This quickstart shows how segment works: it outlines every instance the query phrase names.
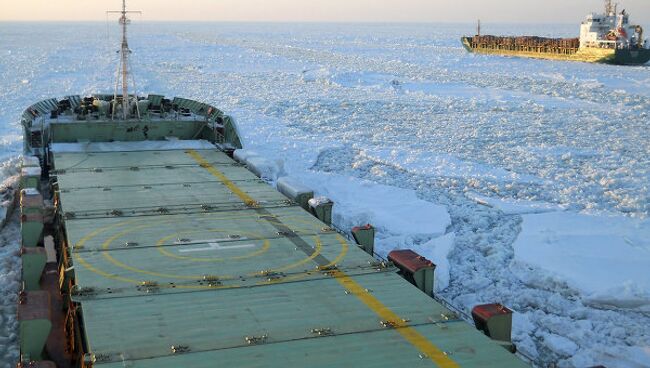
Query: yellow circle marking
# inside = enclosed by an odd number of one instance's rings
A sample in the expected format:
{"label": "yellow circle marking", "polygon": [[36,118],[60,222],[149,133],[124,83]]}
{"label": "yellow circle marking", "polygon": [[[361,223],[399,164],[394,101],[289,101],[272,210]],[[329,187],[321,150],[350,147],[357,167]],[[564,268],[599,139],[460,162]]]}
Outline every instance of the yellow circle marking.
{"label": "yellow circle marking", "polygon": [[[112,257],[108,252],[103,252],[103,256],[110,262],[119,267],[137,273],[146,274],[152,276],[167,278],[173,278],[191,280],[198,280],[204,276],[190,276],[172,275],[139,269],[125,264]],[[80,262],[82,266],[93,272],[106,278],[129,283],[141,284],[142,280],[137,280],[111,274],[97,268],[88,263],[79,253],[75,253],[74,258]],[[318,256],[322,251],[322,243],[317,235],[313,237],[316,245],[313,253],[309,256],[297,262],[275,269],[269,270],[272,272],[281,272],[295,268],[312,260]],[[135,222],[141,222],[139,221],[124,221],[92,232],[77,243],[78,246],[82,246],[89,240],[110,229]],[[102,250],[108,250],[111,244],[118,238],[133,231],[153,226],[148,224],[134,227],[116,234],[105,241],[102,245]],[[174,288],[187,289],[217,289],[241,287],[241,285],[213,286],[189,285],[175,285]],[[304,279],[309,273],[301,273],[293,275],[287,276],[281,279],[265,281],[254,284],[255,285],[265,285],[290,280]],[[337,237],[342,246],[341,251],[335,260],[325,266],[332,266],[338,262],[346,255],[348,248],[347,242],[339,235]],[[217,277],[222,280],[230,280],[235,278],[231,276],[226,275]],[[177,233],[160,240],[156,246],[159,246]],[[271,243],[266,239],[264,248],[268,249]],[[254,272],[246,276],[259,276],[259,272]],[[172,288],[172,286],[162,285],[159,287]],[[214,232],[228,232],[221,230],[211,230]],[[305,229],[296,229],[297,232]],[[171,222],[166,220],[164,223]]]}
{"label": "yellow circle marking", "polygon": [[[100,234],[109,230],[125,225],[132,224],[140,222],[145,222],[149,223],[151,220],[148,218],[143,219],[141,218],[136,218],[130,220],[124,221],[97,229],[86,235],[76,243],[76,247],[83,247],[90,240]],[[250,215],[231,217],[216,217],[221,214],[203,214],[201,217],[212,220],[231,220],[236,219],[255,218],[259,217],[256,215]],[[168,219],[168,220],[157,222],[157,224],[163,224],[173,222],[176,220],[172,219]]]}
{"label": "yellow circle marking", "polygon": [[342,249],[339,255],[332,261],[328,264],[324,266],[328,267],[333,266],[337,264],[344,259],[344,258],[347,254],[349,247],[347,242],[342,236],[338,235],[337,234],[337,239],[341,245]]}
{"label": "yellow circle marking", "polygon": [[[136,284],[140,284],[142,280],[136,280],[111,274],[96,268],[90,264],[78,253],[73,253],[74,259],[78,260],[81,265],[93,272],[106,278]],[[84,236],[77,244],[78,247],[83,247],[87,241],[108,230],[125,225],[149,220],[147,219],[135,219],[122,222],[98,229]],[[323,246],[318,236],[315,236],[316,244],[315,252],[305,259],[272,271],[275,272],[287,270],[299,266],[312,260],[320,254]],[[337,237],[342,245],[341,253],[331,262],[324,267],[333,266],[346,256],[348,249],[347,243],[340,235]],[[233,288],[240,287],[240,285],[219,286],[215,287],[195,285],[176,285],[175,288],[198,289],[212,289]],[[262,285],[269,284],[289,279],[305,278],[306,273],[289,276],[277,281],[271,280],[258,283],[255,285]],[[111,241],[103,244],[103,249],[107,249],[114,240],[123,235],[138,228],[143,228],[148,226],[140,226],[111,237]],[[125,266],[135,272],[146,273],[150,271],[139,270],[123,264],[113,258],[113,259],[120,267]],[[252,218],[257,216],[248,215],[240,217],[223,217],[220,219]],[[303,221],[298,221],[312,226],[314,222]],[[153,273],[148,274],[155,276],[165,274]],[[168,220],[161,223],[166,223],[173,222],[173,220]],[[286,218],[293,218],[296,216],[287,216]],[[108,258],[112,258],[111,256],[105,253]],[[170,287],[163,284],[161,287]],[[276,215],[269,215],[273,217],[279,217]],[[203,262],[207,259],[199,259]],[[172,277],[179,277],[177,274]],[[189,277],[183,276],[182,278]]]}
{"label": "yellow circle marking", "polygon": [[[119,261],[110,255],[109,252],[103,252],[103,257],[107,259],[111,263],[117,266],[133,272],[145,274],[152,276],[167,278],[172,278],[194,280],[201,279],[204,275],[180,275],[168,274],[144,270],[130,266]],[[129,230],[118,233],[105,241],[102,246],[102,249],[106,249],[118,238],[132,231],[142,228],[149,227],[145,225],[145,226],[136,227]],[[232,279],[232,276],[224,275],[218,277],[221,279]],[[269,248],[270,244],[267,239],[264,243],[263,247],[267,249]]]}
{"label": "yellow circle marking", "polygon": [[[286,265],[279,268],[275,268],[268,271],[275,272],[280,272],[292,269],[309,262],[316,258],[322,251],[322,243],[317,235],[314,237],[315,243],[314,252],[310,256],[303,259],[299,261]],[[185,259],[189,259],[194,260],[194,258],[178,256],[174,254],[163,249],[161,246],[164,243],[170,238],[179,234],[193,233],[191,232],[182,232],[160,239],[156,246],[160,247],[157,249],[164,254],[170,256],[174,258]],[[258,255],[254,253],[262,253],[259,251],[246,256],[236,257],[229,258],[232,259],[239,259],[248,258],[249,256]],[[265,245],[268,250],[268,246],[269,240],[265,240]],[[253,273],[247,275],[249,276],[254,276],[260,273]],[[347,245],[346,243],[345,248],[342,252],[347,252]]]}

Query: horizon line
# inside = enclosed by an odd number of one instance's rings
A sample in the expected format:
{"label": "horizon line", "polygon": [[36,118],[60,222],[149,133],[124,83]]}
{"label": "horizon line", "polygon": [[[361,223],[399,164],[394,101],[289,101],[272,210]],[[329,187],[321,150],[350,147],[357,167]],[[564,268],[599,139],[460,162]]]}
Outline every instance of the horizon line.
{"label": "horizon line", "polygon": [[[137,20],[133,25],[140,23],[249,23],[298,24],[397,24],[475,24],[477,20],[471,21],[451,21],[439,20],[417,21],[363,20],[347,20],[343,21],[331,20],[320,20],[316,21],[312,20],[166,20]],[[41,20],[37,19],[23,20],[4,20],[0,19],[0,23],[103,23],[110,23],[115,21],[111,19],[107,20]],[[564,22],[534,22],[534,23],[523,21],[486,21],[480,18],[481,24],[521,24],[544,25],[575,25],[575,23],[566,21]]]}

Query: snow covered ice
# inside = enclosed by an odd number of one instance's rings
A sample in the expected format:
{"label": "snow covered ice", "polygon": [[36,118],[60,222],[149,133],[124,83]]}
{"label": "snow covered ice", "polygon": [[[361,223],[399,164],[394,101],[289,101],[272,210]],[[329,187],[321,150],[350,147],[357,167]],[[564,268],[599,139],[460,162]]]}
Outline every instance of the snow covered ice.
{"label": "snow covered ice", "polygon": [[[610,367],[649,367],[650,361],[650,246],[649,242],[650,180],[650,68],[532,60],[472,55],[462,50],[459,37],[474,30],[474,25],[394,24],[152,24],[133,22],[130,44],[139,91],[191,98],[218,106],[236,119],[246,150],[252,150],[270,184],[286,174],[334,201],[334,225],[344,230],[370,222],[378,228],[376,251],[381,258],[394,248],[412,248],[436,262],[436,289],[441,297],[467,312],[477,303],[500,302],[516,310],[513,337],[519,349],[539,366],[586,367],[601,364]],[[3,49],[0,53],[0,181],[14,173],[22,143],[19,116],[27,106],[44,98],[112,91],[117,29],[107,35],[105,23],[69,25],[0,24]],[[9,366],[16,356],[14,307],[18,264],[17,223],[3,231],[0,252],[1,301],[0,310],[0,367]],[[574,26],[517,26],[490,27],[491,33],[572,36],[578,31]]]}
{"label": "snow covered ice", "polygon": [[[21,277],[21,266],[19,248],[20,225],[16,211],[12,214],[6,210],[12,204],[5,202],[0,203],[0,225],[4,223],[5,215],[9,214],[0,235],[0,368],[13,368],[19,356],[17,345],[18,324],[15,318]],[[0,193],[9,186],[15,187],[17,176],[13,175],[0,183]]]}

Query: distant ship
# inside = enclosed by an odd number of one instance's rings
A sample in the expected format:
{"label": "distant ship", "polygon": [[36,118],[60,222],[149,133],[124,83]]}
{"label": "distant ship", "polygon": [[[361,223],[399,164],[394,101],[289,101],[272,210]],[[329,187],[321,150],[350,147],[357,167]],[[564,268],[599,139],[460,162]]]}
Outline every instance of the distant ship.
{"label": "distant ship", "polygon": [[481,35],[479,20],[476,36],[461,38],[464,47],[470,52],[489,54],[534,58],[628,65],[641,65],[650,61],[650,49],[649,40],[644,38],[643,26],[630,23],[629,15],[624,9],[619,13],[616,5],[610,0],[605,0],[605,12],[601,14],[595,13],[588,15],[581,25],[580,38],[548,38],[532,36],[514,37],[506,37],[487,35]]}

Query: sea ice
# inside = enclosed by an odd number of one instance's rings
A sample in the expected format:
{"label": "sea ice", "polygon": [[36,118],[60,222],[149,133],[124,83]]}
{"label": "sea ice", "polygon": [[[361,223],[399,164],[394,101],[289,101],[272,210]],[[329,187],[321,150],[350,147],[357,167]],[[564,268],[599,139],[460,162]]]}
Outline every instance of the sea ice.
{"label": "sea ice", "polygon": [[[475,303],[501,302],[516,310],[513,337],[521,352],[532,358],[538,366],[583,367],[600,365],[629,368],[650,367],[650,319],[647,315],[647,275],[641,274],[647,238],[643,219],[650,217],[650,188],[648,182],[650,96],[648,66],[625,67],[474,55],[465,52],[457,39],[474,25],[336,24],[154,24],[135,22],[130,41],[138,92],[187,97],[207,102],[236,117],[244,146],[270,162],[271,179],[285,173],[335,201],[335,225],[343,229],[369,222],[378,227],[376,249],[381,257],[394,248],[414,248],[437,263],[437,294],[467,312]],[[24,109],[38,100],[73,94],[112,93],[116,58],[117,29],[106,39],[106,24],[0,24],[4,52],[0,56],[0,181],[15,174],[23,139],[19,119]],[[0,233],[0,306],[1,368],[12,366],[16,359],[15,295],[19,273],[17,220]],[[524,33],[560,36],[575,35],[577,26],[489,25],[493,33]]]}
{"label": "sea ice", "polygon": [[549,277],[535,270],[541,270],[551,273],[556,279],[563,280],[571,287],[578,289],[589,304],[602,307],[641,308],[650,306],[650,220],[633,219],[621,216],[591,215],[562,212],[523,215],[522,231],[513,245],[515,250],[514,267],[524,282],[542,285],[536,277]]}
{"label": "sea ice", "polygon": [[505,198],[496,198],[483,196],[474,192],[467,192],[466,197],[480,204],[495,208],[507,215],[519,215],[540,213],[562,211],[566,209],[566,206],[554,205],[549,203],[543,202],[521,200]]}

